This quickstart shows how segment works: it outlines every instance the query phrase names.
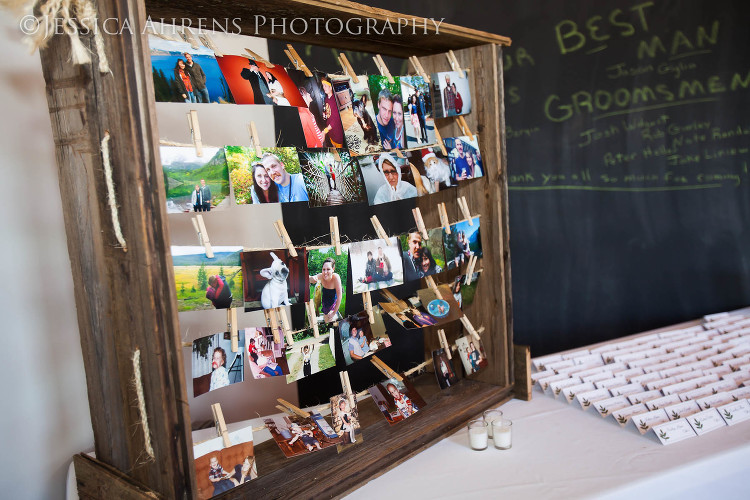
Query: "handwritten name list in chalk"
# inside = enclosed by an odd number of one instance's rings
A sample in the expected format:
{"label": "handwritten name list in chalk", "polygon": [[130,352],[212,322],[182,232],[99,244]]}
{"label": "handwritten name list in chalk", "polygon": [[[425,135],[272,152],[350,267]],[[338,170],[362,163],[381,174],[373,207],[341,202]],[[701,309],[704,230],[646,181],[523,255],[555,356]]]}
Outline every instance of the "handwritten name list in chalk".
{"label": "handwritten name list in chalk", "polygon": [[[539,23],[530,34],[516,33],[513,46],[506,50],[503,63],[506,79],[507,130],[506,139],[511,160],[509,190],[667,191],[727,188],[747,189],[750,179],[750,119],[747,112],[750,99],[750,67],[746,57],[736,52],[747,41],[737,34],[739,20],[726,9],[705,10],[650,1],[615,7],[605,2],[584,10],[589,17],[561,6],[557,15]],[[513,151],[531,152],[531,161],[512,163]]]}

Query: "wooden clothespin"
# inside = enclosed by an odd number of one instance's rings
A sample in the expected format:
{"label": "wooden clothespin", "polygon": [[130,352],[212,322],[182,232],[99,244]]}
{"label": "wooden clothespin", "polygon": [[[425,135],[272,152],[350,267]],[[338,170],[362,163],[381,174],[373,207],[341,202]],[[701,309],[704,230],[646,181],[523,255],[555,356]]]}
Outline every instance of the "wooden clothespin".
{"label": "wooden clothespin", "polygon": [[259,55],[253,51],[245,47],[245,51],[252,57],[250,58],[256,61],[256,62],[260,62],[266,66],[266,67],[271,68],[275,66],[275,65],[271,63],[267,60],[263,58]]}
{"label": "wooden clothespin", "polygon": [[466,315],[465,315],[460,318],[460,319],[464,327],[476,340],[480,340],[480,337],[478,332],[476,331]]}
{"label": "wooden clothespin", "polygon": [[424,223],[420,209],[418,207],[413,209],[412,208],[413,215],[415,219],[417,229],[422,235],[425,240],[429,240],[428,232]]}
{"label": "wooden clothespin", "polygon": [[307,418],[310,417],[310,413],[300,409],[282,398],[278,398],[277,401],[282,406],[289,410],[295,414],[303,418]]}
{"label": "wooden clothespin", "polygon": [[218,48],[215,43],[213,39],[208,32],[204,32],[198,36],[205,46],[212,50],[216,57],[223,57],[224,55]]}
{"label": "wooden clothespin", "polygon": [[338,58],[341,65],[344,71],[352,80],[355,84],[359,83],[359,79],[353,69],[348,60],[348,59],[344,53],[340,53]]}
{"label": "wooden clothespin", "polygon": [[440,329],[437,331],[440,343],[444,350],[446,354],[448,359],[451,360],[452,358],[452,354],[450,345],[448,344],[444,329]]}
{"label": "wooden clothespin", "polygon": [[382,372],[386,377],[395,379],[401,382],[403,379],[398,373],[393,370],[386,364],[376,356],[372,356],[371,359],[372,364]]}
{"label": "wooden clothespin", "polygon": [[276,308],[278,320],[283,331],[286,339],[287,344],[290,345],[294,343],[290,322],[288,320],[285,307]]}
{"label": "wooden clothespin", "polygon": [[188,342],[183,342],[182,345],[183,348],[192,348],[193,344],[194,343]]}
{"label": "wooden clothespin", "polygon": [[214,254],[212,248],[202,215],[199,214],[192,218],[192,222],[195,229],[198,235],[200,245],[205,247],[205,253],[207,258],[214,258]]}
{"label": "wooden clothespin", "polygon": [[467,265],[467,269],[465,281],[465,285],[470,285],[471,283],[474,270],[477,259],[477,255],[472,255],[469,259]]}
{"label": "wooden clothespin", "polygon": [[459,73],[459,78],[465,78],[466,76],[465,72],[461,67],[457,59],[453,50],[449,50],[446,54],[448,61],[451,66],[452,70]]}
{"label": "wooden clothespin", "polygon": [[383,76],[387,77],[389,83],[394,84],[394,79],[388,69],[384,61],[380,55],[376,54],[373,59],[381,74]]}
{"label": "wooden clothespin", "polygon": [[294,415],[294,413],[290,410],[280,405],[276,405],[275,407],[283,413],[287,414],[288,415]]}
{"label": "wooden clothespin", "polygon": [[395,153],[398,158],[404,159],[405,157],[403,153],[400,149],[393,149],[388,152],[393,153]]}
{"label": "wooden clothespin", "polygon": [[279,321],[276,309],[272,309],[268,310],[264,310],[264,313],[268,327],[271,328],[275,343],[280,344],[281,342],[281,338],[279,335]]}
{"label": "wooden clothespin", "polygon": [[392,303],[399,302],[400,300],[393,293],[386,289],[380,289],[379,291],[388,301]]}
{"label": "wooden clothespin", "polygon": [[228,308],[227,311],[227,328],[230,333],[231,345],[231,352],[239,352],[239,347],[238,343],[239,339],[239,335],[237,325],[237,308]]}
{"label": "wooden clothespin", "polygon": [[329,223],[331,238],[331,243],[335,248],[335,252],[337,256],[341,254],[341,246],[339,229],[338,220],[338,216],[329,216]]}
{"label": "wooden clothespin", "polygon": [[260,140],[255,123],[256,122],[252,121],[248,124],[248,130],[251,142],[254,147],[255,153],[258,158],[262,158],[263,152],[260,144]]}
{"label": "wooden clothespin", "polygon": [[371,294],[369,290],[363,292],[363,303],[364,307],[367,312],[370,324],[374,324],[375,321],[372,303]]}
{"label": "wooden clothespin", "polygon": [[200,46],[199,42],[195,35],[189,27],[185,26],[183,31],[183,35],[186,42],[190,44],[191,48],[194,50],[199,50]]}
{"label": "wooden clothespin", "polygon": [[444,202],[437,205],[438,211],[442,227],[447,234],[451,234],[450,223],[447,213],[447,210]]}
{"label": "wooden clothespin", "polygon": [[459,115],[455,118],[457,123],[461,129],[463,135],[468,136],[471,141],[474,141],[474,136],[465,120],[464,116]]}
{"label": "wooden clothespin", "polygon": [[468,203],[465,196],[460,196],[457,201],[460,209],[465,219],[467,219],[470,226],[473,226],[473,222],[471,214]]}
{"label": "wooden clothespin", "polygon": [[220,403],[216,403],[211,405],[211,411],[212,411],[216,429],[218,436],[222,437],[224,447],[227,448],[231,447],[231,443],[228,432],[227,428],[221,407]]}
{"label": "wooden clothespin", "polygon": [[335,161],[340,162],[342,161],[337,149],[335,148],[329,148],[329,152],[333,155]]}
{"label": "wooden clothespin", "polygon": [[420,62],[416,56],[413,55],[408,58],[417,73],[429,84],[431,81],[430,77],[425,71]]}
{"label": "wooden clothespin", "polygon": [[314,335],[315,339],[319,337],[319,331],[317,319],[317,316],[315,312],[315,306],[312,300],[305,303],[305,306],[308,317],[308,320],[313,330]]}
{"label": "wooden clothespin", "polygon": [[284,50],[286,54],[295,66],[298,69],[302,69],[306,77],[311,77],[314,75],[312,73],[291,44],[287,44],[287,49]]}
{"label": "wooden clothespin", "polygon": [[280,220],[275,221],[274,224],[275,229],[283,244],[289,252],[290,256],[294,257],[298,256],[297,252],[293,244],[283,223],[283,220],[279,219]]}
{"label": "wooden clothespin", "polygon": [[201,158],[203,154],[202,145],[202,141],[199,123],[198,119],[197,110],[191,110],[187,115],[188,123],[191,134],[192,140],[195,147],[196,155]]}
{"label": "wooden clothespin", "polygon": [[350,409],[354,408],[356,403],[353,391],[352,390],[347,370],[340,372],[340,377],[343,391],[349,403]]}
{"label": "wooden clothespin", "polygon": [[440,148],[443,155],[447,157],[448,153],[444,143],[437,127],[438,126],[434,126],[434,131],[437,143]]}
{"label": "wooden clothespin", "polygon": [[432,276],[427,276],[425,279],[428,286],[434,293],[439,300],[443,299],[442,295],[439,290]]}
{"label": "wooden clothespin", "polygon": [[370,219],[378,237],[378,238],[383,239],[388,239],[388,235],[383,228],[377,216],[373,215]]}

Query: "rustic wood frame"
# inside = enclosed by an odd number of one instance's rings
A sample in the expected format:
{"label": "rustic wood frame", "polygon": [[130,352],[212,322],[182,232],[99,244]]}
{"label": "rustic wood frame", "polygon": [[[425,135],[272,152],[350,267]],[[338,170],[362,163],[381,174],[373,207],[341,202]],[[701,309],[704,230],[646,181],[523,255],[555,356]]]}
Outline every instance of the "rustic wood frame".
{"label": "rustic wood frame", "polygon": [[[341,0],[280,0],[227,5],[155,0],[101,0],[96,3],[99,19],[128,19],[133,35],[104,36],[104,47],[113,73],[99,74],[95,52],[93,65],[76,66],[69,63],[69,40],[57,36],[40,52],[54,139],[83,354],[97,460],[82,455],[74,458],[81,498],[194,498],[196,489],[189,410],[183,376],[183,361],[159,154],[149,50],[143,28],[147,13],[153,18],[241,17],[248,20],[255,14],[280,17],[371,17],[380,25],[401,15]],[[444,24],[439,35],[372,35],[356,37],[311,36],[283,37],[288,40],[398,56],[419,55],[426,72],[450,70],[444,51],[453,48],[462,67],[470,68],[475,107],[466,120],[474,133],[479,133],[486,177],[461,184],[457,189],[418,199],[427,226],[439,226],[435,204],[445,202],[452,220],[461,219],[456,198],[465,195],[474,214],[481,214],[485,254],[477,301],[466,312],[476,327],[485,326],[483,341],[492,366],[444,391],[437,390],[431,374],[414,381],[429,405],[408,424],[391,427],[371,408],[361,407],[365,443],[345,453],[260,461],[260,478],[224,494],[220,498],[341,495],[412,456],[456,429],[482,410],[510,398],[514,388],[508,211],[501,45],[511,44],[505,37]],[[117,245],[106,200],[100,143],[109,132],[114,181],[127,251]],[[147,460],[133,385],[132,355],[140,349],[143,387],[155,460]],[[452,120],[435,120],[443,138],[460,134]],[[433,328],[425,331],[426,352],[439,346]],[[459,332],[459,325],[446,329],[451,342]],[[334,477],[330,471],[356,470],[360,472]],[[93,37],[82,36],[83,43],[93,50]],[[269,442],[256,446],[259,452],[276,444]],[[260,30],[258,36],[275,37],[271,32]]]}

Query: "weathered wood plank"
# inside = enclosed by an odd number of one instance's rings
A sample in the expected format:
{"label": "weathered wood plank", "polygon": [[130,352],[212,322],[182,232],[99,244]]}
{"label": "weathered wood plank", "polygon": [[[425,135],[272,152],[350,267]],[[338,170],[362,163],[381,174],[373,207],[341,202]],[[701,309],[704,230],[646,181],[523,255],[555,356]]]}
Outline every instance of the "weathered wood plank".
{"label": "weathered wood plank", "polygon": [[532,397],[531,369],[530,346],[514,345],[513,356],[514,378],[513,392],[516,399],[520,399],[526,401],[530,401]]}
{"label": "weathered wood plank", "polygon": [[[110,0],[97,2],[98,18],[129,19],[135,35],[105,36],[104,41],[112,73],[103,75],[96,70],[97,64],[82,66],[71,65],[69,42],[65,37],[54,37],[41,56],[53,131],[69,253],[76,292],[76,303],[96,451],[98,458],[161,494],[182,497],[193,491],[192,452],[188,408],[186,404],[171,264],[169,253],[164,194],[155,129],[152,81],[148,48],[139,34],[145,18],[143,3],[136,0]],[[109,132],[112,170],[122,228],[129,251],[118,248],[107,203],[100,144],[105,132]],[[137,348],[141,350],[143,386],[155,460],[146,460],[144,436],[134,401],[132,354]],[[92,39],[83,37],[84,44],[91,47]]]}
{"label": "weathered wood plank", "polygon": [[[171,23],[172,18],[197,26],[201,17],[204,29],[212,29],[214,18],[222,27],[227,19],[232,21],[225,29],[231,33],[313,44],[343,49],[376,53],[406,58],[411,55],[427,55],[489,43],[510,45],[511,41],[508,37],[453,25],[437,19],[438,27],[431,20],[418,16],[401,14],[344,0],[277,0],[265,2],[172,2],[168,0],[146,0],[146,7],[153,20],[163,19]],[[409,26],[405,26],[405,20],[398,26],[400,18],[409,20]],[[314,18],[322,19],[317,30]],[[362,33],[356,35],[359,25]],[[238,26],[242,33],[237,33]],[[392,26],[392,31],[386,21]]]}
{"label": "weathered wood plank", "polygon": [[134,481],[131,477],[108,465],[84,454],[80,454],[73,457],[78,495],[81,500],[117,499],[122,500],[153,500],[165,497],[157,494]]}

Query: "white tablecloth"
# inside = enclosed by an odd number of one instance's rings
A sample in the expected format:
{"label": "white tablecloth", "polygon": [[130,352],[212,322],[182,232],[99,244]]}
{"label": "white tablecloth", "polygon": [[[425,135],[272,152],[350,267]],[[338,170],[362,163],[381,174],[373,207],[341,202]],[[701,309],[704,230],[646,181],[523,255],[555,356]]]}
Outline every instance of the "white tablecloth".
{"label": "white tablecloth", "polygon": [[638,500],[660,498],[714,498],[718,500],[750,498],[748,487],[750,476],[750,421],[667,446],[662,446],[651,431],[642,437],[631,424],[622,429],[611,417],[604,419],[592,410],[585,412],[575,403],[570,404],[543,394],[536,388],[532,402],[512,400],[501,407],[505,417],[513,419],[513,449],[505,451],[490,448],[479,452],[469,449],[467,432],[464,428],[350,494],[348,498],[381,500],[394,492],[399,498],[422,499],[472,498],[539,499],[601,498]]}

